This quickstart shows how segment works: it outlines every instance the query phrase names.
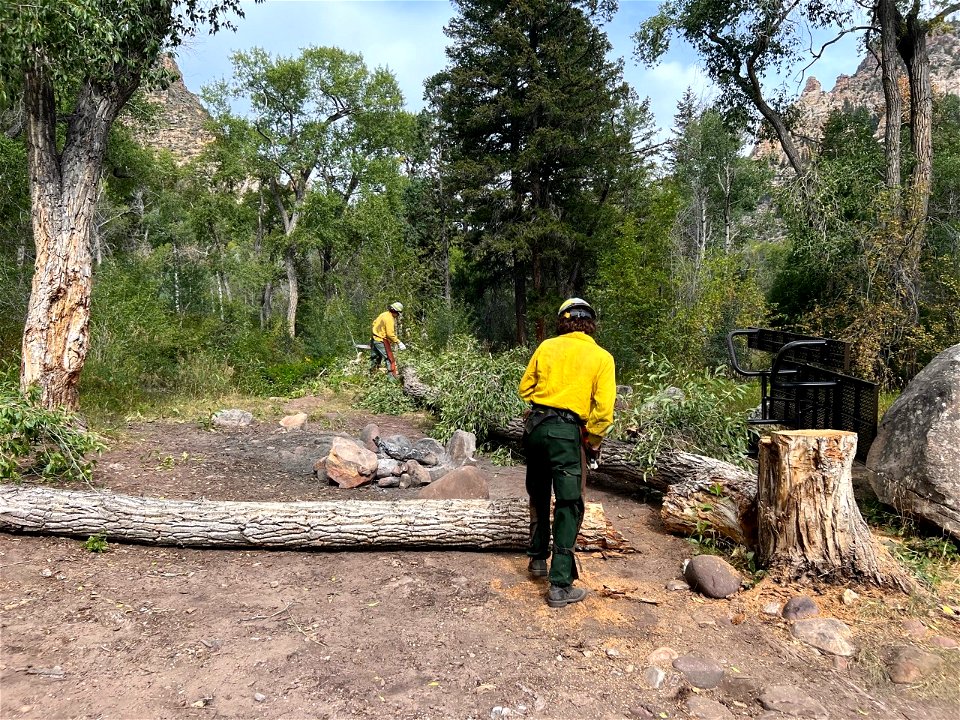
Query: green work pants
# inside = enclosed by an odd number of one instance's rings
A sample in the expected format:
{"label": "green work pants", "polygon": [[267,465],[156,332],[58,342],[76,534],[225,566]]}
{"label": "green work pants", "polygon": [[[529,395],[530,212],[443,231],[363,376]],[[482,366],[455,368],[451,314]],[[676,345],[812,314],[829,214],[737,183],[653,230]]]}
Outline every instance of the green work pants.
{"label": "green work pants", "polygon": [[[584,513],[583,491],[584,459],[579,425],[551,417],[525,436],[524,443],[527,459],[526,486],[530,504],[530,543],[527,554],[532,558],[545,559],[552,554],[549,576],[549,583],[564,587],[569,586],[578,576],[574,553],[575,544]],[[555,498],[553,525],[553,547],[550,546],[551,531],[550,514],[551,489]]]}

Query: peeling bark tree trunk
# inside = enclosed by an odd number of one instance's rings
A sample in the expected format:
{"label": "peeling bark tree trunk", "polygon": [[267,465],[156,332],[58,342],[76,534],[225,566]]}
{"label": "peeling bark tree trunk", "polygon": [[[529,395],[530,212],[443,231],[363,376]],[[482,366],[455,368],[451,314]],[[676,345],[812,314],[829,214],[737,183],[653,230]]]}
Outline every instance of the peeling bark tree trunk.
{"label": "peeling bark tree trunk", "polygon": [[[102,533],[108,540],[189,547],[248,547],[302,549],[336,549],[390,547],[418,548],[449,547],[522,550],[528,544],[529,512],[525,499],[477,500],[326,501],[290,503],[162,500],[98,492],[61,490],[36,487],[0,486],[0,530],[84,537]],[[589,503],[577,545],[586,550],[630,550],[621,535],[608,522],[600,505]]]}
{"label": "peeling bark tree trunk", "polygon": [[91,234],[98,186],[109,130],[119,111],[139,84],[139,78],[119,78],[109,93],[89,82],[80,89],[74,112],[70,115],[63,149],[58,152],[56,99],[51,78],[39,66],[25,73],[24,90],[33,233],[36,247],[35,269],[22,342],[21,387],[39,386],[44,407],[77,407],[77,383],[89,349],[89,326],[92,277]]}
{"label": "peeling bark tree trunk", "polygon": [[758,556],[774,578],[792,580],[808,577],[833,580],[856,580],[907,591],[912,584],[886,551],[875,542],[855,502],[852,485],[852,465],[856,450],[856,433],[828,430],[777,431],[761,442],[758,488]]}

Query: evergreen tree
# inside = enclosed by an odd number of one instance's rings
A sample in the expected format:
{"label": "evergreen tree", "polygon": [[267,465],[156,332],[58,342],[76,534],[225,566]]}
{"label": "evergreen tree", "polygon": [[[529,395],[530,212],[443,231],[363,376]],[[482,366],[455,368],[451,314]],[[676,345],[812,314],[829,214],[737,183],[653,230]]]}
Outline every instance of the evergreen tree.
{"label": "evergreen tree", "polygon": [[[632,143],[628,119],[632,100],[622,76],[621,63],[605,59],[611,45],[596,23],[610,17],[616,3],[593,0],[457,0],[458,13],[445,30],[452,43],[448,48],[449,67],[428,81],[428,91],[450,151],[446,187],[461,203],[465,242],[473,249],[472,298],[490,297],[505,280],[513,282],[514,342],[527,343],[528,314],[536,320],[537,338],[544,337],[546,321],[562,296],[578,293],[585,287],[597,237],[609,221],[604,205],[610,198],[612,185]],[[503,313],[492,307],[488,320]]]}

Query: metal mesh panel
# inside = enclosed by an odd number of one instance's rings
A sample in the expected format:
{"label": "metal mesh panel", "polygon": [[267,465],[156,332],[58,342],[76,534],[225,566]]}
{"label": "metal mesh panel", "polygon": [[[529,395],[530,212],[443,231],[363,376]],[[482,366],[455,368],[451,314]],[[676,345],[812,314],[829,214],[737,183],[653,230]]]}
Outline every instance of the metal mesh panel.
{"label": "metal mesh panel", "polygon": [[749,348],[777,354],[786,343],[801,340],[824,340],[826,345],[818,347],[800,347],[787,352],[784,359],[820,366],[827,369],[846,373],[850,371],[850,344],[841,341],[775,330],[750,328],[753,332],[747,336],[747,344]]}

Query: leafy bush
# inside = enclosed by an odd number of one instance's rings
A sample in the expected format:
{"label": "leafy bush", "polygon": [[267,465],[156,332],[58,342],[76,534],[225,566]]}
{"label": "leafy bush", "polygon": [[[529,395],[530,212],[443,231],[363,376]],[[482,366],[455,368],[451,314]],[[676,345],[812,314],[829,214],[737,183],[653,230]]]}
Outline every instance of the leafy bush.
{"label": "leafy bush", "polygon": [[503,426],[510,420],[521,415],[526,407],[516,392],[529,356],[529,350],[521,348],[495,355],[483,349],[478,341],[471,337],[459,335],[453,338],[445,350],[436,355],[421,355],[417,357],[417,366],[423,382],[437,389],[436,402],[439,418],[433,434],[444,442],[457,429],[473,432],[482,441],[489,426]]}
{"label": "leafy bush", "polygon": [[92,474],[94,461],[85,459],[86,454],[102,452],[106,447],[96,434],[86,431],[74,415],[65,409],[48,410],[41,406],[37,387],[25,396],[16,386],[4,382],[0,386],[0,478],[18,481],[23,473],[37,474],[45,478],[56,478],[70,480],[87,480]]}
{"label": "leafy bush", "polygon": [[652,355],[643,362],[640,369],[632,379],[633,392],[630,407],[616,414],[613,436],[637,443],[637,459],[642,462],[647,472],[652,472],[657,455],[665,449],[681,450],[705,455],[740,465],[745,465],[749,439],[746,417],[746,404],[749,388],[726,377],[724,368],[701,370],[690,370],[677,367],[664,357]]}
{"label": "leafy bush", "polygon": [[359,385],[360,398],[358,402],[359,407],[381,414],[398,415],[409,412],[413,412],[416,408],[410,397],[405,394],[399,382],[384,375],[379,375],[367,379]]}

